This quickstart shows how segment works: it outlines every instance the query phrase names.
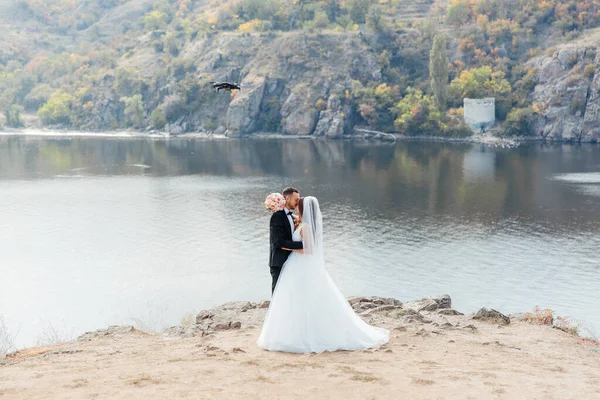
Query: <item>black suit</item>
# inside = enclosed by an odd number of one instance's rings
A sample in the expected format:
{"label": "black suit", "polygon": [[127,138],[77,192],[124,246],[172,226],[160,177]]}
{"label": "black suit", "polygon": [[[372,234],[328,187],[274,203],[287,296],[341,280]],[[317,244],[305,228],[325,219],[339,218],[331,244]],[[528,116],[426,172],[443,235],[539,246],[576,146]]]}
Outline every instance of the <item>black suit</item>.
{"label": "black suit", "polygon": [[282,250],[282,248],[297,249],[302,249],[303,247],[302,242],[294,242],[292,239],[292,229],[285,211],[281,210],[273,213],[270,222],[270,270],[272,278],[272,292],[274,292],[282,267],[291,253],[290,251]]}

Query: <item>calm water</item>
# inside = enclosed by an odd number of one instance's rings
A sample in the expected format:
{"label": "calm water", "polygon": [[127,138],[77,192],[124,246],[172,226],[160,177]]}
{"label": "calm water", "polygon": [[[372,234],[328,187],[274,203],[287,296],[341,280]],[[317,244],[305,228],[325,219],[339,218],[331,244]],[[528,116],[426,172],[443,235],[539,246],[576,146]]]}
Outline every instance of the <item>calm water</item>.
{"label": "calm water", "polygon": [[9,328],[17,333],[17,346],[34,345],[56,332],[60,335],[75,335],[112,324],[139,324],[158,329],[177,324],[189,313],[230,301],[267,299],[271,294],[268,264],[268,212],[261,206],[265,196],[290,184],[301,189],[301,194],[318,196],[324,212],[328,269],[346,295],[379,295],[408,300],[439,294],[451,294],[456,308],[467,313],[485,305],[506,312],[528,311],[537,305],[556,310],[600,331],[600,256],[600,146],[525,146],[510,150],[467,145],[404,143],[393,145],[369,145],[346,142],[296,141],[230,141],[82,139],[67,140],[0,137],[0,312]]}

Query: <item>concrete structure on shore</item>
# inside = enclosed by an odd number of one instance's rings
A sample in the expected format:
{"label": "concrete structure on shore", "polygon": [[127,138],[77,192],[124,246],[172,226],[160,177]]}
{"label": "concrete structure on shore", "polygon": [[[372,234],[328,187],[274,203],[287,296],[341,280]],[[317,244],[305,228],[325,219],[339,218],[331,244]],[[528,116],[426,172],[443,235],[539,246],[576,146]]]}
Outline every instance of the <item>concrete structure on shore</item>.
{"label": "concrete structure on shore", "polygon": [[474,99],[464,98],[464,120],[468,127],[477,133],[484,131],[492,127],[495,123],[495,98],[490,98]]}

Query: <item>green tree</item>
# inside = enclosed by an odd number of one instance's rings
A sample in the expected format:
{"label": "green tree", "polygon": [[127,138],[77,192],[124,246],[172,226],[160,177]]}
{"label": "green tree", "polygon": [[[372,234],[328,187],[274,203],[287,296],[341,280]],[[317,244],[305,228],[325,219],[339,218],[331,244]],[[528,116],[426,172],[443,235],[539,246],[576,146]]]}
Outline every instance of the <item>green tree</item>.
{"label": "green tree", "polygon": [[511,85],[505,77],[504,71],[493,71],[491,67],[487,66],[483,67],[463,70],[458,77],[453,80],[449,88],[451,93],[455,98],[455,100],[461,102],[463,98],[476,98],[489,97],[504,98],[510,94],[511,90]]}
{"label": "green tree", "polygon": [[320,29],[324,29],[328,27],[330,21],[326,13],[322,10],[316,10],[314,16],[313,21],[312,21],[314,28]]}
{"label": "green tree", "polygon": [[358,24],[364,23],[368,10],[370,4],[369,0],[347,0],[346,5],[350,16],[353,21]]}
{"label": "green tree", "polygon": [[469,0],[459,0],[454,3],[448,6],[446,20],[448,24],[455,25],[460,25],[466,22],[468,17],[470,16],[470,7]]}
{"label": "green tree", "polygon": [[264,20],[271,20],[274,14],[279,8],[278,2],[273,0],[243,0],[239,5],[239,9],[234,12],[242,18],[247,21],[255,19]]}
{"label": "green tree", "polygon": [[166,35],[164,40],[165,42],[165,46],[170,54],[173,56],[177,56],[179,53],[179,48],[176,35],[171,32]]}
{"label": "green tree", "polygon": [[8,113],[7,116],[7,125],[16,128],[23,126],[23,123],[21,119],[21,116],[24,110],[24,107],[18,104],[13,104],[10,108]]}
{"label": "green tree", "polygon": [[150,117],[150,123],[153,127],[157,129],[161,129],[166,125],[167,121],[162,107],[158,105],[151,114]]}
{"label": "green tree", "polygon": [[[173,9],[168,0],[156,0],[153,5],[153,10],[156,11],[163,13],[165,17],[166,22],[171,22],[171,21],[173,14]],[[173,1],[170,2],[173,3]]]}
{"label": "green tree", "polygon": [[448,69],[448,60],[446,52],[446,37],[442,34],[435,35],[433,46],[430,55],[430,63],[429,67],[430,71],[430,83],[434,98],[436,102],[438,109],[443,112],[446,108],[447,100],[447,89],[449,72]]}
{"label": "green tree", "polygon": [[142,128],[144,120],[144,109],[142,97],[140,94],[129,97],[123,97],[119,100],[125,104],[124,112],[127,123],[136,128]]}
{"label": "green tree", "polygon": [[115,90],[119,95],[124,96],[129,96],[140,93],[143,85],[143,81],[138,70],[133,68],[123,67],[119,67],[116,71],[115,76],[116,74]]}
{"label": "green tree", "polygon": [[4,114],[7,126],[12,126],[11,115],[12,115],[11,111],[11,107],[15,104],[16,93],[16,89],[12,88],[4,88],[0,93],[0,111]]}
{"label": "green tree", "polygon": [[378,4],[372,4],[368,9],[365,19],[367,26],[371,29],[375,31],[379,31],[383,26],[385,21],[384,16],[383,7]]}
{"label": "green tree", "polygon": [[505,119],[509,111],[513,106],[512,89],[511,85],[505,77],[504,71],[493,71],[491,67],[487,66],[462,71],[458,77],[453,80],[449,87],[449,92],[452,103],[456,106],[462,104],[463,98],[477,98],[492,97],[496,99],[496,113],[497,119],[501,120]]}
{"label": "green tree", "polygon": [[26,108],[30,111],[37,111],[42,105],[48,101],[54,91],[48,84],[42,83],[34,87],[25,98],[25,103]]}
{"label": "green tree", "polygon": [[0,96],[0,110],[5,116],[7,126],[15,128],[22,126],[21,114],[23,113],[24,109],[23,107],[15,102],[16,96],[16,89],[11,88],[4,91]]}
{"label": "green tree", "polygon": [[324,3],[324,9],[327,14],[329,21],[334,22],[341,13],[340,1],[338,0],[325,0]]}
{"label": "green tree", "polygon": [[433,134],[439,132],[442,120],[442,116],[436,108],[433,100],[430,96],[424,95],[421,90],[408,87],[406,96],[392,109],[398,118],[394,121],[394,126],[401,132],[410,135]]}
{"label": "green tree", "polygon": [[42,106],[38,112],[38,115],[45,124],[60,123],[70,124],[70,119],[71,107],[73,100],[73,96],[60,88],[58,91],[54,92],[48,101]]}
{"label": "green tree", "polygon": [[144,21],[145,29],[149,31],[161,30],[165,28],[167,24],[167,15],[163,12],[156,10],[144,15]]}
{"label": "green tree", "polygon": [[531,134],[531,126],[534,113],[533,109],[530,107],[526,107],[522,108],[513,108],[508,114],[504,126],[508,134],[517,135],[526,135]]}

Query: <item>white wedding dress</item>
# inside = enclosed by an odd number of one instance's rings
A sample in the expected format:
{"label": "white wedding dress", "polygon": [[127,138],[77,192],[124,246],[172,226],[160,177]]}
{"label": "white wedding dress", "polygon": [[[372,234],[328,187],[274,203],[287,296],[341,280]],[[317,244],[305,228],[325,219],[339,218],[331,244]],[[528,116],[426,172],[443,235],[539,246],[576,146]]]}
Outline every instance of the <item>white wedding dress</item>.
{"label": "white wedding dress", "polygon": [[[271,301],[258,342],[259,346],[267,350],[297,353],[320,353],[324,351],[355,350],[377,347],[389,341],[389,330],[368,325],[356,314],[340,290],[325,270],[322,249],[322,223],[318,203],[315,198],[307,197],[304,201],[303,230],[305,251],[310,254],[292,253],[284,265]],[[293,235],[293,241],[302,241],[299,229]]]}

